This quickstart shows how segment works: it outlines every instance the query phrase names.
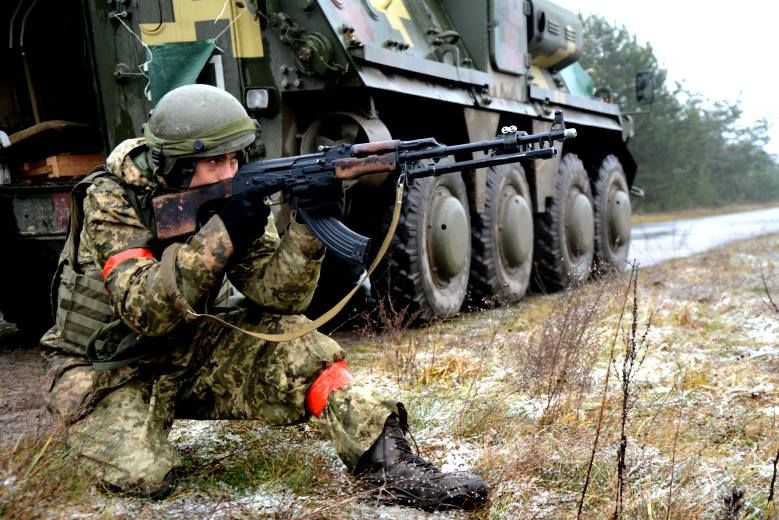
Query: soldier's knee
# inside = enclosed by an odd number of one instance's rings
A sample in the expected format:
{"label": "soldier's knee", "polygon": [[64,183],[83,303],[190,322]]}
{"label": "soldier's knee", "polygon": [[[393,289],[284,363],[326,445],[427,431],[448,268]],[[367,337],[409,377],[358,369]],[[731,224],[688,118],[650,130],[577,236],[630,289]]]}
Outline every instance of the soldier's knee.
{"label": "soldier's knee", "polygon": [[[291,358],[297,358],[299,363],[304,355],[307,359],[304,363],[311,364],[313,370],[318,372],[330,365],[343,359],[345,354],[341,346],[333,339],[319,332],[315,331],[292,341],[280,344],[289,354]],[[310,320],[303,316],[284,316],[279,324],[282,332],[293,332],[301,329],[309,324]]]}
{"label": "soldier's knee", "polygon": [[49,383],[45,397],[46,404],[49,411],[56,420],[68,424],[75,422],[78,418],[84,415],[87,402],[92,394],[95,372],[90,366],[74,366],[62,372],[59,367],[52,369],[48,377]]}

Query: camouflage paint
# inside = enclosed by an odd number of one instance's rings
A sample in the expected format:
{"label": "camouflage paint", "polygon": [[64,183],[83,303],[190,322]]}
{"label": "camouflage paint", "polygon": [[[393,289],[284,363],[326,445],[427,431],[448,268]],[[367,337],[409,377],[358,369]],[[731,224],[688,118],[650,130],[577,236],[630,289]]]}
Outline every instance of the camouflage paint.
{"label": "camouflage paint", "polygon": [[[245,7],[238,7],[236,0],[171,0],[174,22],[140,23],[139,28],[143,42],[148,45],[165,43],[194,41],[200,39],[196,32],[196,23],[201,22],[209,22],[213,24],[218,20],[228,20],[231,24],[232,55],[237,58],[260,58],[264,56],[259,23]],[[214,36],[218,35],[221,30],[214,30]]]}
{"label": "camouflage paint", "polygon": [[405,43],[413,48],[414,44],[408,31],[405,25],[411,22],[411,17],[405,5],[402,0],[370,0],[371,5],[380,12],[385,15],[391,27],[400,33]]}

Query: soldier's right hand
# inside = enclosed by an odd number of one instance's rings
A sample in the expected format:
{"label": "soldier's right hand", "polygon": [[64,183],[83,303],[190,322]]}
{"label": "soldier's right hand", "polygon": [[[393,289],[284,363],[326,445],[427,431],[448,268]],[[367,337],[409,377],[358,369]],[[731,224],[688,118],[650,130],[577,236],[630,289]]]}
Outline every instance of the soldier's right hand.
{"label": "soldier's right hand", "polygon": [[268,221],[270,210],[269,206],[265,204],[261,195],[249,192],[245,192],[231,197],[217,214],[223,222],[232,242],[235,253],[242,253],[255,239],[263,234]]}

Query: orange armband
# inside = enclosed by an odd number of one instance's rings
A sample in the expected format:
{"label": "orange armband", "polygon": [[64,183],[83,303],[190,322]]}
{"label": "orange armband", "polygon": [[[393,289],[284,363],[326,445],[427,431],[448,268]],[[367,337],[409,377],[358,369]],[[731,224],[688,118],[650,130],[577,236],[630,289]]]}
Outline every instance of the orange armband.
{"label": "orange armband", "polygon": [[112,271],[120,264],[127,260],[134,258],[154,258],[153,252],[146,248],[132,248],[120,252],[108,258],[104,265],[102,272],[103,279],[106,280]]}

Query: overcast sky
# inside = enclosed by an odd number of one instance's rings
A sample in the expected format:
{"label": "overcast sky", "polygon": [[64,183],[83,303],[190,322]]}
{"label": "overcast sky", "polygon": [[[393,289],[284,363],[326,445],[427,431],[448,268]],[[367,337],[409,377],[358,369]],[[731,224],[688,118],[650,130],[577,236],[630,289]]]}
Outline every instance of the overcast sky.
{"label": "overcast sky", "polygon": [[699,93],[711,100],[740,101],[744,113],[742,121],[745,126],[764,116],[771,124],[771,141],[766,148],[770,153],[779,155],[779,82],[775,80],[779,74],[779,47],[777,43],[779,15],[779,2],[751,0],[730,1],[720,0],[696,1],[690,0],[660,0],[639,2],[632,0],[552,0],[563,6],[584,15],[599,14],[615,25],[623,25],[643,43],[650,42],[661,67],[667,69],[669,81],[681,81],[687,90]]}

